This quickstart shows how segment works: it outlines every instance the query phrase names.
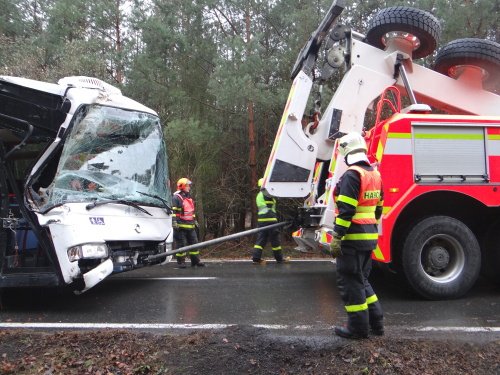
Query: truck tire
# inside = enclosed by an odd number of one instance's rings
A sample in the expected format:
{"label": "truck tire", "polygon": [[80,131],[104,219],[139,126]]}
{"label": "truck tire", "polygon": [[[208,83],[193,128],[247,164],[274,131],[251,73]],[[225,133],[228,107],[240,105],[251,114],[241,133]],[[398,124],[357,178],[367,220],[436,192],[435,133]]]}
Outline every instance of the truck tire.
{"label": "truck tire", "polygon": [[479,275],[481,264],[481,254],[478,242],[474,234],[464,223],[449,216],[433,216],[420,221],[409,233],[404,244],[402,254],[402,263],[404,275],[412,288],[419,294],[425,298],[435,300],[456,298],[465,294],[475,283]]}
{"label": "truck tire", "polygon": [[455,68],[462,65],[476,66],[482,69],[487,73],[484,81],[485,87],[492,86],[495,91],[499,89],[500,61],[500,44],[493,41],[474,38],[464,38],[452,41],[439,50],[437,54],[434,66],[434,70],[448,76],[453,77]]}
{"label": "truck tire", "polygon": [[429,12],[409,7],[399,6],[382,9],[370,20],[369,26],[369,30],[366,35],[366,39],[369,44],[384,50],[386,46],[384,40],[386,34],[393,32],[399,32],[411,34],[417,38],[420,44],[413,52],[413,59],[423,58],[431,54],[436,48],[441,31],[441,27],[438,19]]}
{"label": "truck tire", "polygon": [[490,226],[484,236],[481,245],[482,262],[481,273],[485,278],[495,283],[500,284],[500,222],[497,222]]}

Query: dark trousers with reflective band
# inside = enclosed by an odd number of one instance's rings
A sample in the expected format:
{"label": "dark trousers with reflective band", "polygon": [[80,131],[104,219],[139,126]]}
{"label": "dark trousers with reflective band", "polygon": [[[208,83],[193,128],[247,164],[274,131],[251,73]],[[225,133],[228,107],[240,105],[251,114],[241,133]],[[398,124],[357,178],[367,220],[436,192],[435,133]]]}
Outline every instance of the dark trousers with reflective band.
{"label": "dark trousers with reflective band", "polygon": [[[195,228],[189,229],[184,228],[174,229],[174,238],[177,249],[186,246],[198,243],[197,233]],[[190,258],[192,263],[199,263],[199,250],[194,250],[189,252]],[[186,251],[181,253],[175,253],[178,262],[183,262],[186,256]]]}
{"label": "dark trousers with reflective band", "polygon": [[371,251],[358,251],[351,247],[342,246],[343,255],[337,258],[336,262],[337,266],[337,284],[348,315],[348,329],[352,332],[363,335],[368,333],[369,327],[376,330],[383,329],[383,312],[379,301],[368,279],[372,268]]}
{"label": "dark trousers with reflective band", "polygon": [[[265,231],[259,232],[257,235],[257,239],[255,243],[254,248],[252,259],[255,261],[261,260],[263,249],[269,240],[270,240],[274,256],[277,261],[282,261],[283,259],[282,250],[280,240],[280,230],[276,228]],[[278,223],[276,222],[268,222],[258,223],[258,228],[264,227],[270,225]]]}

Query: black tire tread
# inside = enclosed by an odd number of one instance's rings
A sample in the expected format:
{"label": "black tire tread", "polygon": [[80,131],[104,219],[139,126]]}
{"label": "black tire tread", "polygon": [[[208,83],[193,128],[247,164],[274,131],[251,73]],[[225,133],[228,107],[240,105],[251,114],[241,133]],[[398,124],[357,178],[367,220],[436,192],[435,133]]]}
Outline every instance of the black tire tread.
{"label": "black tire tread", "polygon": [[397,6],[381,9],[370,21],[369,26],[369,30],[365,38],[369,44],[382,49],[384,48],[381,38],[384,34],[390,31],[403,31],[410,32],[421,39],[421,46],[413,52],[413,58],[416,59],[430,55],[436,48],[441,32],[441,27],[438,19],[429,12],[419,9],[403,6]]}
{"label": "black tire tread", "polygon": [[454,66],[466,64],[478,66],[488,71],[490,79],[496,79],[500,72],[500,44],[490,40],[474,38],[465,38],[452,41],[439,50],[437,54],[434,66],[434,70],[443,74],[448,75],[449,69]]}

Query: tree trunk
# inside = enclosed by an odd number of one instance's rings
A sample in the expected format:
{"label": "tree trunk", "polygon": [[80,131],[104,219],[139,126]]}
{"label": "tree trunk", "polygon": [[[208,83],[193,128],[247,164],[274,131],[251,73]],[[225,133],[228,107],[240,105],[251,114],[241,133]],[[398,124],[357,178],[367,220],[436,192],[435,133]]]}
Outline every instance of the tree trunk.
{"label": "tree trunk", "polygon": [[120,4],[121,0],[116,0],[116,9],[115,28],[116,50],[116,54],[117,58],[116,63],[116,69],[115,78],[118,84],[123,84],[123,77],[122,54],[123,49],[121,37],[121,21]]}
{"label": "tree trunk", "polygon": [[[257,174],[255,134],[254,107],[254,103],[249,97],[247,103],[248,125],[249,156],[250,178],[250,191],[254,191],[257,184]],[[246,12],[246,32],[247,54],[247,58],[250,53],[250,39],[251,35],[250,24],[250,7],[248,4]],[[256,212],[257,214],[256,204],[254,199],[252,199],[251,202],[252,222],[256,223]]]}
{"label": "tree trunk", "polygon": [[200,243],[205,237],[205,221],[204,214],[203,201],[202,197],[203,195],[202,186],[198,185],[196,188],[195,200],[196,206],[196,218],[199,224],[198,230],[199,238]]}
{"label": "tree trunk", "polygon": [[263,123],[264,130],[263,135],[263,139],[262,146],[267,153],[270,143],[269,138],[269,133],[270,132],[269,125],[269,119],[270,115],[268,111],[264,114]]}

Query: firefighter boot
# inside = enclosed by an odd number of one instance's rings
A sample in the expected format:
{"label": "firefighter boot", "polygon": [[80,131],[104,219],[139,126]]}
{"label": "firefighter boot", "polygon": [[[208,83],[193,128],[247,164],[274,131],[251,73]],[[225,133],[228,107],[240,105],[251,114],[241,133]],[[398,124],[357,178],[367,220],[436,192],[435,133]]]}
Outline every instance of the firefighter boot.
{"label": "firefighter boot", "polygon": [[334,333],[339,336],[344,338],[353,339],[360,339],[367,338],[369,334],[365,333],[359,333],[351,331],[349,328],[345,327],[335,327],[334,329]]}
{"label": "firefighter boot", "polygon": [[384,334],[383,312],[379,301],[377,297],[376,297],[374,293],[372,297],[368,297],[367,300],[376,300],[368,304],[369,312],[369,318],[370,334],[378,336],[383,336]]}
{"label": "firefighter boot", "polygon": [[264,259],[252,259],[253,266],[254,265],[266,265],[267,261]]}
{"label": "firefighter boot", "polygon": [[384,331],[384,327],[381,325],[377,327],[371,327],[370,332],[372,334],[376,336],[383,336],[385,332]]}
{"label": "firefighter boot", "polygon": [[267,260],[261,259],[263,250],[262,251],[262,246],[256,244],[255,246],[254,244],[254,249],[252,257],[253,264],[256,265],[265,265]]}
{"label": "firefighter boot", "polygon": [[379,336],[383,336],[384,334],[384,328],[383,321],[382,319],[374,321],[373,322],[370,318],[370,333],[373,335]]}
{"label": "firefighter boot", "polygon": [[285,257],[284,258],[281,250],[275,250],[274,252],[275,260],[276,258],[276,263],[280,264],[284,263],[288,263],[290,261],[290,257],[289,256]]}
{"label": "firefighter boot", "polygon": [[178,268],[183,269],[187,268],[186,267],[185,258],[184,256],[178,256],[176,257]]}
{"label": "firefighter boot", "polygon": [[201,262],[198,256],[196,255],[190,255],[191,263],[191,267],[205,267],[205,264]]}

